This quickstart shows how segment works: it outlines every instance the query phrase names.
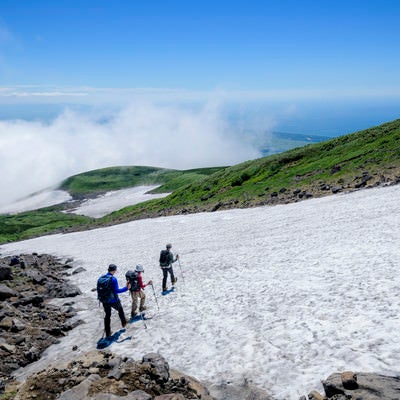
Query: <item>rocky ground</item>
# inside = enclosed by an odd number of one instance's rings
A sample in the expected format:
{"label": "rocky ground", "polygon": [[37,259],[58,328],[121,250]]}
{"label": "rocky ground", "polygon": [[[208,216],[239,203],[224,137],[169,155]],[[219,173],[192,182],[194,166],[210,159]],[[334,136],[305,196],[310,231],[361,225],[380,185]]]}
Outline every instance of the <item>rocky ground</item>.
{"label": "rocky ground", "polygon": [[[81,322],[77,320],[72,298],[81,293],[79,289],[66,281],[66,275],[70,275],[71,265],[62,263],[50,256],[33,254],[16,257],[10,257],[0,258],[0,395],[4,388],[5,384],[10,381],[10,374],[15,370],[39,359],[42,352],[70,330]],[[53,298],[67,298],[61,307],[52,305],[49,300]]]}
{"label": "rocky ground", "polygon": [[155,400],[179,400],[192,399],[213,400],[208,391],[201,383],[194,378],[170,369],[168,364],[164,358],[158,354],[154,353],[147,354],[139,362],[129,358],[123,358],[107,351],[91,351],[66,364],[59,364],[31,376],[18,389],[14,396],[14,400],[37,399],[49,399],[73,400],[94,399]]}

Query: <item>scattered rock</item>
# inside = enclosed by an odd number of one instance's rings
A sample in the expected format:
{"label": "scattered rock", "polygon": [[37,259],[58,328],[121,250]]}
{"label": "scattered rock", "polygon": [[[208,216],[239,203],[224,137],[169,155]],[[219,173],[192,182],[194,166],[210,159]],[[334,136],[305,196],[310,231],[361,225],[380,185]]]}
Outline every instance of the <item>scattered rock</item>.
{"label": "scattered rock", "polygon": [[341,185],[335,185],[337,186],[333,186],[331,190],[333,194],[335,194],[342,191],[343,190],[343,186]]}
{"label": "scattered rock", "polygon": [[81,399],[79,400],[89,399],[88,395],[89,389],[92,384],[93,383],[100,380],[101,378],[98,374],[93,374],[77,385],[72,388],[67,390],[60,395],[59,400],[74,400]]}
{"label": "scattered rock", "polygon": [[353,390],[358,388],[357,377],[357,376],[354,372],[350,371],[346,371],[341,373],[341,378],[342,384],[345,389]]}
{"label": "scattered rock", "polygon": [[73,275],[83,272],[87,271],[86,270],[86,269],[82,267],[79,267],[73,271],[72,274]]}
{"label": "scattered rock", "polygon": [[9,280],[13,279],[12,278],[12,270],[10,266],[4,265],[0,265],[0,281]]}
{"label": "scattered rock", "polygon": [[17,292],[14,290],[3,284],[0,284],[0,301],[3,301],[9,298],[18,296],[18,292]]}
{"label": "scattered rock", "polygon": [[[191,377],[176,372],[170,377],[168,364],[162,356],[156,353],[151,353],[144,356],[142,361],[138,361],[128,358],[123,358],[107,351],[92,351],[82,355],[67,363],[58,362],[44,370],[30,376],[17,389],[14,400],[24,400],[30,398],[53,400],[57,399],[68,400],[156,400],[182,400],[191,399],[214,400],[209,394],[208,390],[198,381]],[[113,371],[111,378],[109,372]],[[116,373],[117,368],[121,373]]]}
{"label": "scattered rock", "polygon": [[149,365],[149,371],[151,375],[162,382],[168,381],[169,377],[169,365],[163,357],[157,353],[149,353],[143,356],[142,362]]}
{"label": "scattered rock", "polygon": [[48,291],[48,295],[51,297],[60,298],[75,297],[78,295],[82,294],[81,290],[75,285],[67,283],[55,283],[53,282],[46,285]]}
{"label": "scattered rock", "polygon": [[[326,397],[330,400],[342,400],[346,399],[369,400],[387,400],[400,399],[400,377],[392,377],[371,373],[355,373],[348,371],[344,373],[335,373],[329,376],[326,380],[322,381]],[[349,382],[351,387],[351,388],[346,387]],[[347,382],[344,386],[343,382]]]}
{"label": "scattered rock", "polygon": [[47,281],[47,277],[42,273],[36,270],[30,269],[25,272],[25,273],[27,277],[31,279],[34,284],[43,285],[43,283]]}
{"label": "scattered rock", "polygon": [[[63,266],[56,258],[46,255],[31,255],[27,254],[13,257],[5,257],[0,260],[0,265],[11,269],[12,280],[3,280],[0,289],[1,306],[0,311],[0,381],[8,384],[12,381],[11,373],[15,370],[39,359],[42,352],[48,347],[56,342],[58,337],[65,335],[65,332],[82,323],[74,317],[76,313],[72,306],[64,307],[57,307],[44,301],[53,297],[59,292],[47,290],[47,286],[54,287],[67,286],[67,293],[72,290],[67,282],[63,282],[62,274],[64,270]],[[7,266],[11,263],[12,267]],[[14,262],[10,261],[14,258]]]}

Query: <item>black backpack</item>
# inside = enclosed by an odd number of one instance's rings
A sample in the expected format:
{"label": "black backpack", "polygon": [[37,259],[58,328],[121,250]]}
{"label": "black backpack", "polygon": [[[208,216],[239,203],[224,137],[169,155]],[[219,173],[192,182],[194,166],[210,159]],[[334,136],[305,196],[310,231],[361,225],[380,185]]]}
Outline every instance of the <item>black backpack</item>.
{"label": "black backpack", "polygon": [[131,285],[130,291],[134,292],[140,290],[140,288],[138,280],[138,272],[136,271],[128,270],[125,275],[127,280]]}
{"label": "black backpack", "polygon": [[98,300],[103,303],[110,303],[115,297],[112,286],[112,276],[108,275],[104,275],[99,278],[97,282],[97,286]]}
{"label": "black backpack", "polygon": [[169,258],[170,252],[167,250],[162,250],[160,253],[160,257],[159,261],[161,266],[169,266],[170,264],[170,256]]}

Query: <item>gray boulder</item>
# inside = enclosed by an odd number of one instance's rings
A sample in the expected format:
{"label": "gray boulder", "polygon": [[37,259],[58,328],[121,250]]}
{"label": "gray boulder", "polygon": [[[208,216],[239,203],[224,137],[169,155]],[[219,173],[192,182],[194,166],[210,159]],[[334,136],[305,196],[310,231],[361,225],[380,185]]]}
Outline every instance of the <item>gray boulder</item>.
{"label": "gray boulder", "polygon": [[18,293],[7,286],[3,284],[0,284],[0,301],[3,301],[9,298],[18,296]]}
{"label": "gray boulder", "polygon": [[45,282],[47,281],[47,277],[45,275],[38,271],[31,269],[30,269],[25,272],[25,275],[31,279],[34,284],[38,284],[41,285]]}
{"label": "gray boulder", "polygon": [[91,385],[95,382],[100,380],[102,378],[98,375],[93,374],[76,386],[72,388],[67,390],[60,395],[59,399],[62,400],[74,400],[78,399],[82,400],[89,399],[93,399],[92,397],[88,397],[88,393]]}
{"label": "gray boulder", "polygon": [[86,269],[82,267],[79,267],[73,271],[72,274],[73,275],[83,272],[87,271],[86,270]]}
{"label": "gray boulder", "polygon": [[243,384],[239,385],[235,385],[230,383],[226,383],[214,384],[209,387],[210,395],[217,400],[233,399],[248,400],[272,400],[273,398],[265,391],[252,385],[247,382],[243,382]]}
{"label": "gray boulder", "polygon": [[156,381],[167,382],[169,378],[169,365],[167,361],[160,354],[156,353],[149,353],[144,355],[142,361],[144,364],[148,364],[149,368],[149,371],[153,377]]}
{"label": "gray boulder", "polygon": [[50,297],[61,298],[74,297],[83,293],[81,291],[77,286],[70,284],[66,283],[64,284],[54,283],[50,283],[45,286],[47,286],[48,294]]}
{"label": "gray boulder", "polygon": [[120,396],[113,394],[100,393],[96,394],[93,398],[93,400],[152,400],[152,396],[141,390],[136,390],[132,392],[125,396]]}
{"label": "gray boulder", "polygon": [[0,281],[9,280],[13,279],[12,278],[12,270],[10,266],[4,265],[0,265]]}
{"label": "gray boulder", "polygon": [[358,388],[353,390],[344,388],[342,381],[342,377],[340,373],[334,373],[327,378],[323,383],[324,389],[327,397],[330,399],[337,395],[347,396],[351,396],[351,398],[361,400],[389,400],[400,399],[400,377],[392,377],[371,373],[357,373],[357,380]]}

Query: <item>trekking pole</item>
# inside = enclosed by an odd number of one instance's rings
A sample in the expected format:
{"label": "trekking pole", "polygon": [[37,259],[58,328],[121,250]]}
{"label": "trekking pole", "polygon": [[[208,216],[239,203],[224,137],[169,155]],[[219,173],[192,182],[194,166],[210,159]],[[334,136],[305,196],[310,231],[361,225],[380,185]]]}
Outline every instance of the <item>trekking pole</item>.
{"label": "trekking pole", "polygon": [[180,261],[179,257],[178,259],[178,263],[181,273],[183,283],[185,283],[184,277]]}
{"label": "trekking pole", "polygon": [[153,291],[153,292],[157,306],[158,310],[159,313],[160,311],[159,306],[157,298],[153,284],[151,284]]}
{"label": "trekking pole", "polygon": [[143,311],[142,313],[141,311],[140,315],[144,325],[144,328],[147,329],[147,326],[145,320]]}

